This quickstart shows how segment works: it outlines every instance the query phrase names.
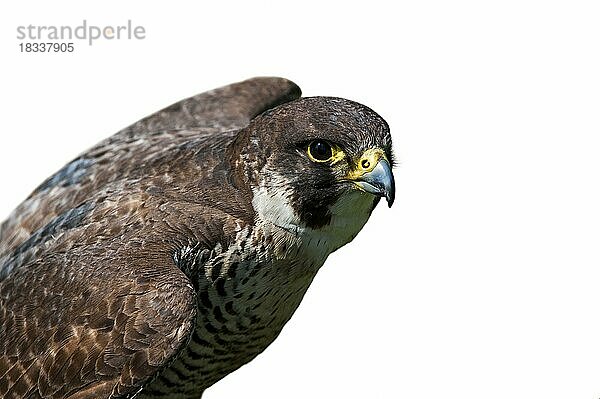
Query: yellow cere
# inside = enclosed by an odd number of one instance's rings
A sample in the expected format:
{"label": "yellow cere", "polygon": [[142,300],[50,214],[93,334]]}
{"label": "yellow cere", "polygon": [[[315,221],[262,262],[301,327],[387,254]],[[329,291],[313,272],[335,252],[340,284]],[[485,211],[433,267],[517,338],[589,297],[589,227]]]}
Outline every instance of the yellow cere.
{"label": "yellow cere", "polygon": [[365,151],[361,157],[354,162],[354,168],[350,170],[348,174],[346,175],[346,179],[355,180],[374,169],[381,158],[387,159],[384,151],[378,148],[372,148]]}

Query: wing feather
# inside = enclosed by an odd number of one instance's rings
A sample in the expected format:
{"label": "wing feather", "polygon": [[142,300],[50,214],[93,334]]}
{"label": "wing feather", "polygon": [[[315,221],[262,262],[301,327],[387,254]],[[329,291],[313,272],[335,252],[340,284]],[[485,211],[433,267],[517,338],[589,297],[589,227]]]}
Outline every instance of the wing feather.
{"label": "wing feather", "polygon": [[[102,276],[84,272],[69,281],[44,282],[42,269],[57,268],[70,270],[72,263],[63,264],[53,261],[40,261],[22,267],[41,272],[38,278],[16,272],[15,277],[0,282],[0,289],[5,290],[9,283],[12,295],[0,298],[0,308],[14,310],[1,313],[0,322],[2,326],[12,326],[10,333],[0,326],[0,333],[4,338],[0,342],[0,398],[20,397],[24,393],[34,391],[44,398],[64,398],[95,385],[101,386],[104,391],[109,385],[114,396],[135,393],[161,370],[186,342],[193,329],[196,309],[195,294],[188,279],[173,265],[159,275],[152,277],[137,275],[135,269],[126,275],[114,278],[114,273],[104,273],[113,280],[99,285]],[[13,341],[25,336],[35,336],[42,340],[43,346],[30,346],[26,352],[12,350]],[[72,301],[82,294],[81,289],[84,285],[80,279],[84,279],[94,286],[93,290],[87,289],[90,296],[85,302]],[[59,324],[46,325],[38,320],[47,317],[50,311],[60,314]],[[35,311],[19,306],[25,301],[50,304]],[[110,269],[114,267],[124,268],[132,267],[113,261],[113,266],[106,265],[109,259],[100,259],[96,266]],[[156,268],[168,268],[157,263]],[[70,295],[64,295],[67,288]],[[28,293],[21,296],[18,292]]]}
{"label": "wing feather", "polygon": [[117,135],[132,137],[158,131],[197,128],[211,128],[223,131],[238,129],[246,126],[256,115],[281,104],[301,97],[301,89],[294,83],[284,78],[272,77],[257,77],[206,92],[175,103],[141,120],[118,133]]}
{"label": "wing feather", "polygon": [[86,213],[77,212],[77,219],[65,224],[56,223],[49,236],[35,235],[35,245],[25,245],[8,261],[14,265],[0,282],[0,398],[36,397],[53,398],[104,398],[132,395],[146,384],[174,359],[193,332],[197,308],[193,283],[177,266],[173,256],[181,242],[165,243],[169,230],[184,231],[183,226],[195,225],[204,227],[202,236],[190,236],[188,241],[210,248],[222,241],[231,224],[241,223],[226,214],[194,204],[174,202],[165,207],[161,198],[147,195],[147,183],[138,182],[116,195],[108,196],[116,188],[108,185],[95,202],[88,203]]}
{"label": "wing feather", "polygon": [[[183,100],[125,129],[86,152],[42,184],[0,227],[0,398],[88,398],[129,397],[136,393],[174,359],[193,331],[197,308],[193,282],[176,266],[173,256],[187,245],[199,245],[209,250],[232,239],[230,235],[254,217],[245,209],[247,200],[212,173],[222,162],[227,145],[239,129],[264,110],[299,96],[301,91],[294,83],[279,78],[255,78]],[[215,204],[223,204],[221,197],[232,197],[227,207],[211,208],[211,194]],[[166,237],[180,237],[168,243]],[[201,205],[196,198],[206,199]]]}
{"label": "wing feather", "polygon": [[300,97],[300,87],[287,79],[274,77],[258,77],[229,85],[182,100],[135,123],[105,140],[72,161],[45,181],[22,203],[12,213],[0,226],[0,270],[3,263],[3,259],[40,229],[65,212],[76,207],[103,188],[108,183],[126,177],[127,173],[134,173],[141,162],[161,152],[167,152],[188,141],[205,135],[213,137],[223,135],[229,137],[238,129],[245,127],[255,116],[273,107]]}

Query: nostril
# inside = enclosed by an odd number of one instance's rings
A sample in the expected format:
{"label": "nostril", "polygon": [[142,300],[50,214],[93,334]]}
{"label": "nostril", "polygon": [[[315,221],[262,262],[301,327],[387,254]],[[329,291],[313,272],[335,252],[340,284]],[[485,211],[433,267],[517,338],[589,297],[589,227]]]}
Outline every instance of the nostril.
{"label": "nostril", "polygon": [[370,167],[370,162],[368,160],[364,159],[365,160],[362,160],[361,164],[362,168],[366,169]]}

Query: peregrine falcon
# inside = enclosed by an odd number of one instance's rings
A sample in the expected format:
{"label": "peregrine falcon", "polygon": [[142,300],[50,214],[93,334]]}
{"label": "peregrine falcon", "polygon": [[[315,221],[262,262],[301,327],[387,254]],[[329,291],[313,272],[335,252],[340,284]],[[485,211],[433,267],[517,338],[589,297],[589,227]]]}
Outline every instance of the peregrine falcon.
{"label": "peregrine falcon", "polygon": [[41,184],[0,226],[0,398],[199,398],[205,389],[260,354],[277,336],[297,308],[313,278],[330,253],[354,239],[382,197],[391,207],[395,195],[391,138],[387,123],[370,108],[352,101],[330,97],[301,97],[300,87],[283,78],[254,78],[182,100],[127,127],[76,158]]}

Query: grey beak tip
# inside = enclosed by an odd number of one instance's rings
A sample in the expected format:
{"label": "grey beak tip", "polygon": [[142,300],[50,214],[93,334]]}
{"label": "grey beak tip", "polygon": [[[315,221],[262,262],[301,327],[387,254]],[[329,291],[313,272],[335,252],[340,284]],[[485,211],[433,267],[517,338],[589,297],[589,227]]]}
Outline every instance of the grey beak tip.
{"label": "grey beak tip", "polygon": [[373,194],[385,197],[389,208],[393,205],[395,198],[395,183],[392,171],[388,161],[383,158],[372,171],[362,176],[361,180],[358,182],[364,190]]}
{"label": "grey beak tip", "polygon": [[387,203],[389,208],[391,208],[395,200],[395,187],[392,186],[390,191],[386,191],[385,195]]}

